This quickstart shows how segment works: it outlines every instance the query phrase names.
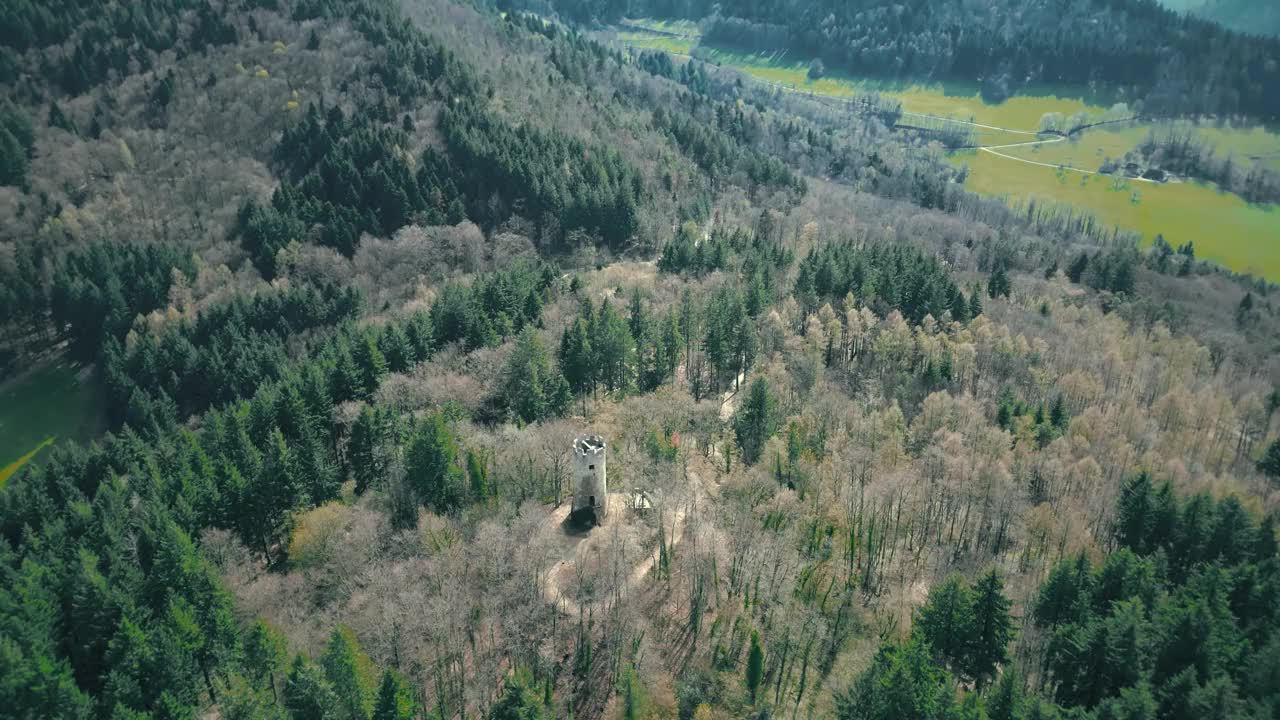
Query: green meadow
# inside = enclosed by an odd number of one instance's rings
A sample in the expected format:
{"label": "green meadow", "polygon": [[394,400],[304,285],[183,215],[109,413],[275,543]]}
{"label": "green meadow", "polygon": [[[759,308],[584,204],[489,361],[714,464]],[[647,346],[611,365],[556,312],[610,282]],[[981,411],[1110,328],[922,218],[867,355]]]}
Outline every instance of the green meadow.
{"label": "green meadow", "polygon": [[67,439],[81,441],[92,439],[101,429],[102,402],[92,380],[81,378],[78,369],[66,363],[54,363],[35,371],[0,390],[0,485],[53,443]]}
{"label": "green meadow", "polygon": [[1038,198],[1089,209],[1102,222],[1141,232],[1149,244],[1159,232],[1174,246],[1193,240],[1198,256],[1240,272],[1249,272],[1280,283],[1280,207],[1251,205],[1231,193],[1220,192],[1213,186],[1196,182],[1146,183],[1103,175],[1087,175],[1078,172],[1028,165],[983,152],[971,151],[954,155],[951,162],[968,165],[971,171],[965,185],[971,190],[988,195],[1023,199]]}
{"label": "green meadow", "polygon": [[697,42],[696,38],[679,37],[643,32],[620,31],[617,35],[618,41],[628,46],[643,49],[663,51],[677,55],[690,55]]}
{"label": "green meadow", "polygon": [[[1158,184],[1137,182],[1024,163],[985,152],[966,151],[954,154],[950,161],[970,166],[966,186],[977,193],[1016,200],[1039,198],[1069,204],[1096,214],[1098,220],[1141,233],[1148,245],[1159,232],[1173,245],[1194,241],[1198,257],[1280,282],[1280,207],[1252,205],[1207,183],[1193,182]],[[783,53],[750,54],[700,44],[695,24],[633,19],[619,40],[629,45],[688,55],[695,50],[708,61],[737,69],[760,80],[801,92],[841,98],[872,92],[899,100],[906,112],[963,120],[1012,130],[1036,131],[1044,113],[1103,115],[1112,103],[1105,98],[1093,97],[1077,89],[1044,85],[1024,88],[1019,95],[1000,103],[985,103],[975,83],[907,83],[859,77],[833,72],[813,82],[808,77],[809,62]],[[1136,124],[1090,129],[1070,141],[1001,149],[1001,153],[1029,161],[1096,171],[1106,158],[1120,158],[1145,138],[1152,125]],[[1219,154],[1230,154],[1244,162],[1254,160],[1280,172],[1280,135],[1266,128],[1198,125],[1194,132],[1211,142]],[[982,128],[977,137],[985,146],[1033,141],[1033,136]]]}

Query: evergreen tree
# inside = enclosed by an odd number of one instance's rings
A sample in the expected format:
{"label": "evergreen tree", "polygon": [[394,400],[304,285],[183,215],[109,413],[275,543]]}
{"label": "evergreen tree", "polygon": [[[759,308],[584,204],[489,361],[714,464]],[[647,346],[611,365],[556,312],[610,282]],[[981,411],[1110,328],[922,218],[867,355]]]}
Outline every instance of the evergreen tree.
{"label": "evergreen tree", "polygon": [[405,454],[406,478],[416,495],[418,502],[426,504],[437,512],[448,512],[460,506],[464,491],[463,469],[457,465],[458,451],[457,441],[442,414],[437,413],[419,423]]}
{"label": "evergreen tree", "polygon": [[337,705],[333,716],[338,720],[368,720],[375,698],[376,676],[372,663],[360,648],[354,634],[346,627],[339,625],[333,632],[321,661],[325,676],[337,697]]}
{"label": "evergreen tree", "polygon": [[1038,625],[1051,628],[1064,624],[1084,622],[1089,617],[1093,588],[1092,570],[1087,556],[1082,552],[1073,559],[1061,561],[1055,565],[1046,581],[1041,586],[1032,612]]}
{"label": "evergreen tree", "polygon": [[19,141],[7,128],[0,126],[0,185],[6,185],[19,186],[25,183],[28,161],[26,150]]}
{"label": "evergreen tree", "polygon": [[972,615],[973,619],[965,653],[964,674],[974,679],[981,688],[995,671],[996,667],[1007,660],[1007,648],[1015,633],[1014,623],[1010,614],[1011,602],[1003,595],[1003,581],[998,571],[993,568],[979,579],[973,590]]}
{"label": "evergreen tree", "polygon": [[635,361],[635,344],[628,325],[614,309],[611,303],[606,300],[601,306],[590,329],[596,373],[599,382],[611,392],[625,392],[631,388],[634,379]]}
{"label": "evergreen tree", "polygon": [[1067,427],[1069,420],[1065,405],[1065,401],[1063,395],[1059,394],[1055,399],[1049,414],[1049,421],[1052,426],[1060,431],[1064,431]]}
{"label": "evergreen tree", "polygon": [[1280,439],[1276,439],[1271,442],[1267,449],[1257,463],[1257,468],[1259,472],[1277,482],[1280,482]]}
{"label": "evergreen tree", "polygon": [[398,674],[389,669],[384,672],[379,689],[376,703],[372,716],[372,720],[412,720],[415,716],[415,705],[412,692],[405,682]]}
{"label": "evergreen tree", "polygon": [[959,672],[963,671],[966,665],[965,659],[970,650],[970,641],[973,635],[975,625],[973,593],[960,575],[954,573],[942,583],[931,589],[927,600],[915,619],[913,630],[939,658]]}
{"label": "evergreen tree", "polygon": [[[222,693],[219,705],[220,717],[229,720],[287,720],[287,716],[276,700],[263,689],[256,688],[242,677],[237,675],[231,677],[227,685],[227,689]],[[117,717],[121,717],[118,709],[113,715],[113,720]],[[143,714],[143,718],[151,717]]]}
{"label": "evergreen tree", "polygon": [[916,720],[943,720],[949,717],[953,692],[950,681],[945,671],[931,664],[927,644],[916,637],[902,644],[889,643],[881,647],[870,668],[861,675],[849,691],[836,694],[836,716],[842,720],[901,720],[905,718]]}
{"label": "evergreen tree", "polygon": [[379,446],[383,440],[383,430],[384,420],[380,411],[366,405],[362,407],[353,425],[347,448],[348,461],[355,480],[355,493],[361,494],[381,481],[383,474],[382,464],[379,459]]}
{"label": "evergreen tree", "polygon": [[987,287],[988,296],[994,299],[1002,296],[1006,298],[1010,296],[1012,287],[1005,264],[1002,262],[997,263],[988,280]]}
{"label": "evergreen tree", "polygon": [[594,392],[596,375],[594,353],[588,328],[590,321],[580,317],[571,322],[562,336],[559,352],[559,362],[565,378],[572,393],[584,399],[584,413],[585,411],[585,395],[589,392]]}
{"label": "evergreen tree", "polygon": [[286,656],[285,639],[259,618],[252,625],[244,643],[244,654],[245,668],[250,686],[257,690],[264,690],[269,686],[273,701],[278,701],[275,675],[283,669],[283,663]]}
{"label": "evergreen tree", "polygon": [[1079,283],[1088,267],[1090,260],[1089,255],[1085,252],[1081,252],[1068,267],[1066,273],[1069,280],[1073,283]]}
{"label": "evergreen tree", "polygon": [[361,375],[360,385],[363,391],[360,399],[368,399],[377,389],[382,377],[386,374],[387,364],[384,356],[373,334],[366,333],[357,345],[354,359],[359,367]]}
{"label": "evergreen tree", "polygon": [[[1109,698],[1098,708],[1095,714],[1096,720],[1157,720],[1157,708],[1155,700],[1148,685],[1144,683],[1137,686],[1123,689],[1118,696]],[[1230,717],[1225,714],[1221,717]]]}
{"label": "evergreen tree", "polygon": [[267,450],[257,481],[247,488],[248,496],[243,507],[248,513],[247,518],[252,524],[253,534],[259,541],[265,557],[271,559],[271,547],[287,535],[290,512],[301,504],[304,497],[304,487],[297,459],[279,429],[273,428]]}
{"label": "evergreen tree", "polygon": [[758,633],[752,631],[750,639],[750,646],[746,669],[746,684],[752,704],[756,703],[757,691],[763,679],[764,661],[763,649],[760,644]]}
{"label": "evergreen tree", "polygon": [[1141,471],[1126,481],[1121,493],[1115,530],[1117,542],[1139,553],[1146,552],[1152,521],[1152,484],[1150,476],[1146,471]]}
{"label": "evergreen tree", "polygon": [[516,679],[508,678],[501,696],[491,709],[488,716],[489,720],[543,720],[547,717],[540,699],[522,682]]}
{"label": "evergreen tree", "polygon": [[516,420],[521,423],[532,423],[567,412],[570,395],[569,385],[562,374],[551,363],[550,356],[534,326],[526,326],[517,337],[515,348],[508,361],[504,381],[503,400]]}
{"label": "evergreen tree", "polygon": [[286,680],[284,692],[284,703],[292,720],[337,720],[339,704],[338,698],[323,671],[301,655],[297,655],[292,663]]}
{"label": "evergreen tree", "polygon": [[748,392],[748,396],[734,418],[734,431],[745,462],[752,465],[759,460],[766,442],[776,432],[777,422],[775,404],[770,392],[767,380],[758,377],[752,384]]}
{"label": "evergreen tree", "polygon": [[975,284],[971,289],[969,297],[969,317],[976,318],[982,315],[984,309],[981,300],[981,289]]}
{"label": "evergreen tree", "polygon": [[987,713],[990,720],[1022,720],[1024,703],[1023,692],[1017,671],[1010,666],[1004,670],[998,683],[987,700]]}

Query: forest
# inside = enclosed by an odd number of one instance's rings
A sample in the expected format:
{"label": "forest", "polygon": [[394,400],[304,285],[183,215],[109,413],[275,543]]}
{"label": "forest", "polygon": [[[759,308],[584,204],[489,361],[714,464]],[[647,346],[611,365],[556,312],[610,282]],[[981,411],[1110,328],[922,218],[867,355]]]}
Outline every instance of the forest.
{"label": "forest", "polygon": [[[962,5],[728,3],[478,4],[439,0],[222,0],[34,3],[15,0],[0,15],[0,401],[55,364],[90,398],[92,441],[78,442],[51,425],[40,448],[10,446],[13,424],[41,422],[0,406],[0,716],[22,718],[369,720],[594,718],[944,720],[1262,720],[1280,715],[1280,318],[1276,286],[1197,258],[1196,244],[1149,243],[1048,199],[1016,205],[968,192],[937,131],[893,130],[901,110],[873,96],[839,105],[757,84],[695,59],[619,49],[582,32],[590,21],[641,12],[697,19],[730,44],[783,43],[833,64],[874,63],[887,74],[1093,82],[1183,111],[1274,115],[1274,46],[1137,1],[992,7],[960,24]],[[574,525],[574,439],[591,433],[608,443],[608,511],[592,528]],[[1175,130],[1148,138],[1141,151],[1262,195],[1276,191]],[[1116,33],[1111,39],[1080,29],[1101,13]]]}
{"label": "forest", "polygon": [[579,21],[614,22],[625,17],[667,17],[701,21],[706,42],[749,51],[770,53],[783,49],[853,74],[877,77],[981,83],[984,98],[999,102],[1030,83],[1105,88],[1109,95],[1132,103],[1140,100],[1145,111],[1154,114],[1237,114],[1267,120],[1280,115],[1276,98],[1280,72],[1269,59],[1280,53],[1278,38],[1226,29],[1214,22],[1166,8],[1154,0],[1074,0],[1070,2],[998,2],[976,11],[960,0],[896,4],[875,0],[848,2],[814,0],[709,2],[705,0],[619,0],[601,3],[576,0],[523,0],[507,4],[541,11],[552,10]]}

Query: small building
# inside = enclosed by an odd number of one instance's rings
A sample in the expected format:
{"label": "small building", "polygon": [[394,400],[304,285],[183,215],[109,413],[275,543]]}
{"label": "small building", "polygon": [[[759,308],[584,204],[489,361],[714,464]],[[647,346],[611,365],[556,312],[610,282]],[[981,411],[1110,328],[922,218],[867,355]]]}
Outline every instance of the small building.
{"label": "small building", "polygon": [[593,434],[576,438],[573,443],[574,455],[574,490],[571,517],[584,524],[601,524],[607,513],[606,443],[600,435]]}

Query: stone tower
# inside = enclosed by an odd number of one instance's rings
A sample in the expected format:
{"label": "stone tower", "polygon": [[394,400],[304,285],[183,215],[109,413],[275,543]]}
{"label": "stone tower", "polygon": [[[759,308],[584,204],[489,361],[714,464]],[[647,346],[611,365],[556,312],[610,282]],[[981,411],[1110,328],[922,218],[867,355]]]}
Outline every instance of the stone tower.
{"label": "stone tower", "polygon": [[595,524],[602,522],[607,512],[606,455],[606,443],[600,435],[593,434],[576,438],[573,445],[574,451],[574,494],[572,508],[572,514],[575,518]]}

